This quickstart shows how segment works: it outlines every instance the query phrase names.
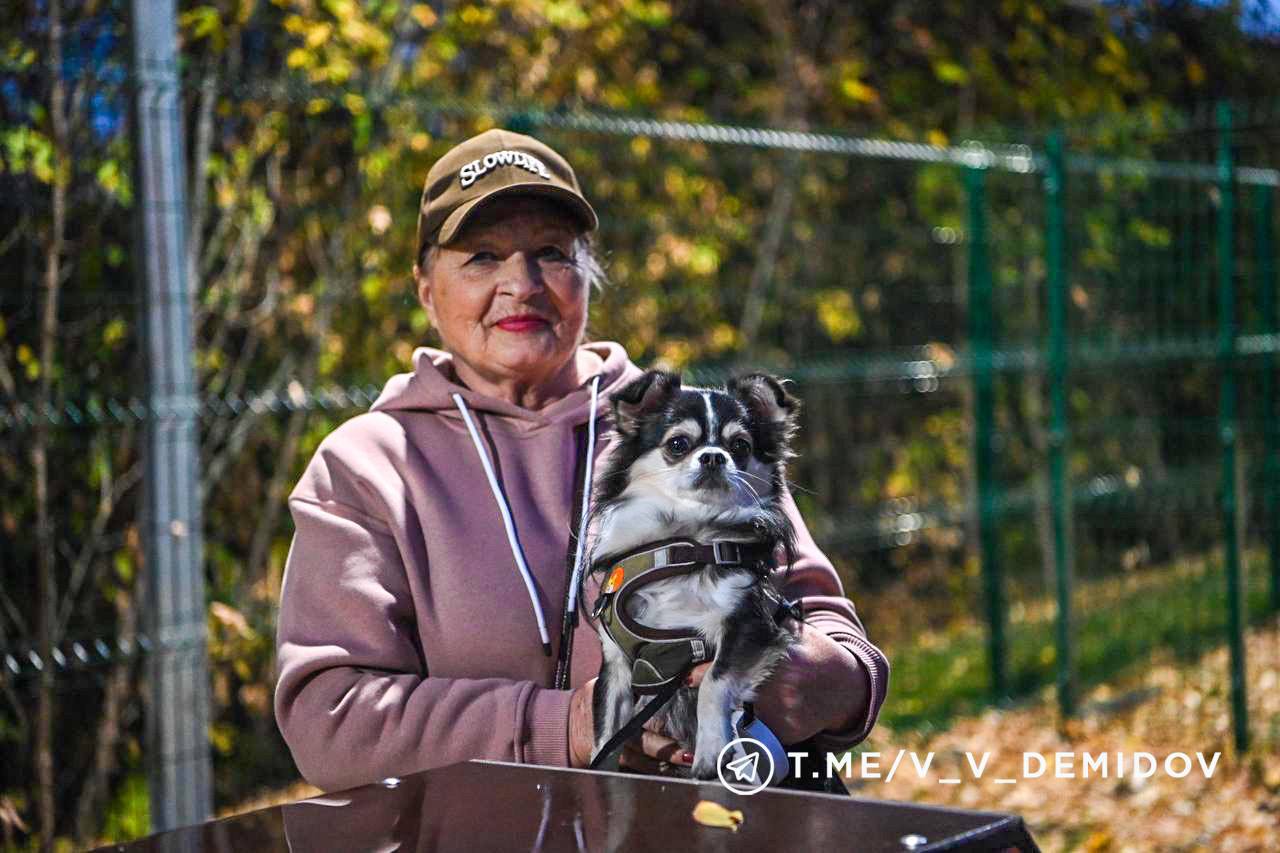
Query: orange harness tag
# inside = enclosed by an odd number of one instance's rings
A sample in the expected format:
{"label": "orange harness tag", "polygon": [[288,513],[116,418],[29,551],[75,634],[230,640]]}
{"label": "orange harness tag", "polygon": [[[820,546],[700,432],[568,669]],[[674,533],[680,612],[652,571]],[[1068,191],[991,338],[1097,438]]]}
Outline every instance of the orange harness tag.
{"label": "orange harness tag", "polygon": [[616,591],[620,586],[624,580],[625,574],[623,567],[620,565],[614,567],[607,580],[602,590],[603,594],[610,594]]}

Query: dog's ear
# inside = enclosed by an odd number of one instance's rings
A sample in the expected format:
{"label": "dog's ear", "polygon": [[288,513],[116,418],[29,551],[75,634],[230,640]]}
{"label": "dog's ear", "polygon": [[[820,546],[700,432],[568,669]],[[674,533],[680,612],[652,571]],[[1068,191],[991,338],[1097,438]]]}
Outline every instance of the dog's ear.
{"label": "dog's ear", "polygon": [[643,418],[660,410],[681,389],[681,380],[678,375],[665,371],[651,370],[627,385],[612,397],[615,427],[623,435],[634,434]]}
{"label": "dog's ear", "polygon": [[767,373],[751,373],[732,378],[727,385],[728,392],[742,402],[753,419],[762,425],[777,430],[784,441],[789,439],[797,427],[800,401],[789,393],[779,379]]}

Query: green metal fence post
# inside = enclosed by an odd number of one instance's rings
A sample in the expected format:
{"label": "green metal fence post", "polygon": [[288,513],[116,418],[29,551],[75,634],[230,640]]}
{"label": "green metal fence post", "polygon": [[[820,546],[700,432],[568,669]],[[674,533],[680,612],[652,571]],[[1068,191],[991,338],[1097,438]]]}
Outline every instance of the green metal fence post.
{"label": "green metal fence post", "polygon": [[995,332],[992,273],[988,256],[986,213],[986,166],[967,166],[964,173],[967,202],[968,286],[968,311],[970,346],[973,358],[975,454],[975,471],[979,548],[989,629],[989,660],[993,701],[999,702],[1007,695],[1005,613],[999,556],[998,517],[998,485],[996,473],[995,422],[995,380],[993,358]]}
{"label": "green metal fence post", "polygon": [[1057,691],[1061,715],[1065,718],[1075,714],[1072,641],[1072,555],[1069,544],[1072,516],[1067,470],[1068,414],[1067,407],[1068,347],[1065,202],[1064,141],[1062,131],[1055,131],[1048,137],[1046,147],[1047,159],[1044,186],[1046,209],[1045,249],[1047,273],[1048,367],[1050,390],[1050,424],[1048,435],[1051,522],[1057,598]]}
{"label": "green metal fence post", "polygon": [[[1276,380],[1277,358],[1274,350],[1266,358],[1262,376],[1264,448],[1263,474],[1264,506],[1264,523],[1267,527],[1270,585],[1269,607],[1272,612],[1280,610],[1280,423],[1276,410]],[[1254,189],[1255,249],[1256,269],[1259,281],[1260,305],[1265,332],[1274,340],[1280,333],[1280,315],[1277,311],[1274,230],[1274,186],[1256,185]]]}
{"label": "green metal fence post", "polygon": [[1221,500],[1227,597],[1228,640],[1230,651],[1231,693],[1235,743],[1241,753],[1248,748],[1248,727],[1245,676],[1245,657],[1239,534],[1237,514],[1236,454],[1238,441],[1236,344],[1237,328],[1234,273],[1235,181],[1231,108],[1227,102],[1220,102],[1216,108],[1219,134],[1217,182],[1220,194],[1217,221],[1218,298],[1219,324],[1218,353],[1221,375],[1219,431],[1222,448],[1222,481]]}

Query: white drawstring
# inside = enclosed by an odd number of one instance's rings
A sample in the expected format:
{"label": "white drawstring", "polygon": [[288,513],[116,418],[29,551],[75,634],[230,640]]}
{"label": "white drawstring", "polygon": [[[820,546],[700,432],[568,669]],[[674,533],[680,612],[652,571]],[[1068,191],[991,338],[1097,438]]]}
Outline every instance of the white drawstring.
{"label": "white drawstring", "polygon": [[[506,498],[497,479],[494,469],[462,395],[455,392],[451,395],[463,418],[486,475],[492,493],[501,513],[510,548],[525,585],[536,619],[544,653],[549,656],[551,652],[551,644],[542,607],[534,581],[516,534],[513,518]],[[590,506],[590,497],[593,474],[594,450],[596,439],[596,422],[600,376],[593,377],[588,428],[588,445],[583,487],[583,496],[574,566],[570,581],[570,593],[567,612],[572,614],[576,608],[578,587],[585,550],[585,538]]]}
{"label": "white drawstring", "polygon": [[585,543],[590,506],[591,489],[593,478],[594,450],[596,439],[596,422],[598,402],[598,392],[600,376],[593,377],[588,428],[588,442],[580,520],[578,531],[574,566],[570,581],[570,590],[567,611],[571,614],[576,612],[578,591],[585,549]]}
{"label": "white drawstring", "polygon": [[509,506],[497,480],[493,467],[465,403],[461,395],[455,392],[451,395],[463,417],[473,443],[480,458],[492,492],[500,510],[511,550],[527,590],[536,618],[544,652],[548,657],[551,653],[551,644],[542,608],[532,576],[517,538],[513,520]]}

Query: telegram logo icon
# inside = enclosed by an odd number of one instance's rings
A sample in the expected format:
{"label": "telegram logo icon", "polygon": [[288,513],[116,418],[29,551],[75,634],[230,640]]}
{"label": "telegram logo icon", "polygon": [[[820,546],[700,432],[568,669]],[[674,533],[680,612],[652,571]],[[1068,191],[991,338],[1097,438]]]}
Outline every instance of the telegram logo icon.
{"label": "telegram logo icon", "polygon": [[777,771],[772,753],[762,742],[750,737],[740,737],[728,743],[721,751],[717,761],[717,771],[720,783],[727,789],[735,793],[746,796],[755,794],[768,787]]}

